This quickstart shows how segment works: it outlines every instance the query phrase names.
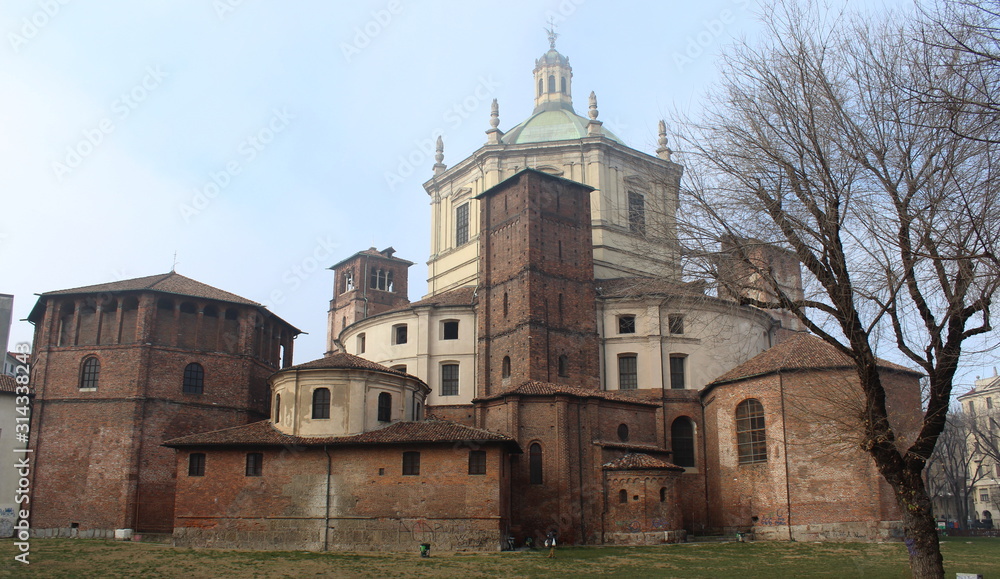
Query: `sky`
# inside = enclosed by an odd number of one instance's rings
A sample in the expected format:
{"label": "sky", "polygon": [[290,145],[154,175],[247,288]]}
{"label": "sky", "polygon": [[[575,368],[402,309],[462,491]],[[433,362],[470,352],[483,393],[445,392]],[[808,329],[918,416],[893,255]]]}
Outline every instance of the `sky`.
{"label": "sky", "polygon": [[[586,115],[586,96],[595,91],[603,123],[632,147],[653,154],[661,117],[669,124],[674,111],[695,111],[716,76],[717,55],[729,42],[759,30],[753,0],[705,0],[695,3],[579,0],[480,2],[407,1],[121,0],[4,0],[0,17],[0,181],[4,210],[0,226],[0,257],[7,265],[0,292],[15,295],[10,347],[31,340],[33,328],[25,320],[39,293],[176,271],[180,274],[261,303],[305,333],[295,341],[296,363],[320,357],[325,349],[326,313],[332,293],[331,265],[363,249],[395,247],[397,257],[410,260],[410,300],[425,295],[431,207],[422,183],[432,176],[434,139],[443,136],[445,164],[451,166],[485,144],[492,98],[499,100],[500,130],[507,130],[529,116],[533,107],[533,62],[549,48],[544,28],[551,22],[558,33],[557,49],[571,60],[576,111]],[[871,0],[852,5],[907,7],[908,0]]]}

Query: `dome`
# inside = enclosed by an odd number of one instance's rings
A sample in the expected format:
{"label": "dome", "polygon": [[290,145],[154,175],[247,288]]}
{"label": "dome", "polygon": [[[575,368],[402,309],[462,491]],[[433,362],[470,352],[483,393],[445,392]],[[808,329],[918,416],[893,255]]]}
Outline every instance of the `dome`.
{"label": "dome", "polygon": [[[521,144],[580,139],[587,136],[589,120],[563,108],[548,110],[543,110],[534,114],[526,120],[509,130],[502,138],[502,142],[506,144]],[[620,144],[624,144],[619,138],[602,125],[601,130],[602,135]]]}

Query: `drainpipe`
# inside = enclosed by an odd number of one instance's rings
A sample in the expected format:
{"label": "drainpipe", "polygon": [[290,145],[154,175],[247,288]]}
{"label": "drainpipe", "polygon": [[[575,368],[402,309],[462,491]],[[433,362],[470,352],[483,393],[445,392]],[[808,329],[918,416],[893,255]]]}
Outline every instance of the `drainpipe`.
{"label": "drainpipe", "polygon": [[787,512],[786,523],[788,530],[788,537],[789,541],[793,541],[791,524],[792,520],[791,509],[788,452],[787,435],[787,417],[785,411],[785,399],[783,383],[783,376],[780,372],[778,375],[781,406],[782,425],[783,435],[783,447],[785,467],[786,507]]}
{"label": "drainpipe", "polygon": [[329,534],[330,506],[331,477],[332,469],[332,458],[329,452],[327,445],[324,444],[324,452],[327,457],[326,489],[325,508],[325,517],[323,533],[323,550],[328,552]]}

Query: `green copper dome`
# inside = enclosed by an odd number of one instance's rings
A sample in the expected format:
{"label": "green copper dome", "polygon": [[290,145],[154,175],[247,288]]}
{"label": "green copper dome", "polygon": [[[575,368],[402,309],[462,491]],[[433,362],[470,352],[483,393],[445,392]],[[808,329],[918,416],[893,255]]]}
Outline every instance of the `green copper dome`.
{"label": "green copper dome", "polygon": [[[587,136],[589,120],[563,108],[538,111],[526,120],[509,130],[502,138],[502,142],[506,144],[521,144],[580,139]],[[601,130],[602,135],[618,143],[624,144],[619,138],[602,125]]]}

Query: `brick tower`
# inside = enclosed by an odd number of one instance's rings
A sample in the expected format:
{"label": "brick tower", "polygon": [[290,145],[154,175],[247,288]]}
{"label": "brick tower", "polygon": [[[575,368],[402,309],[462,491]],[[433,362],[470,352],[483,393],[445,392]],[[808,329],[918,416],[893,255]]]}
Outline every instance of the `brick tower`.
{"label": "brick tower", "polygon": [[528,381],[555,382],[591,389],[599,389],[599,348],[596,324],[593,259],[589,204],[591,187],[530,169],[515,175],[481,194],[480,278],[479,301],[477,306],[478,330],[478,396],[487,396]]}
{"label": "brick tower", "polygon": [[240,425],[266,418],[269,412],[268,376],[292,361],[292,339],[301,332],[254,302],[171,272],[160,275],[42,294],[28,318],[35,326],[32,380],[35,392],[30,445],[34,450],[31,504],[31,528],[68,536],[109,537],[117,528],[147,532],[170,532],[173,526],[175,473],[174,451],[161,446],[163,441],[183,435]]}
{"label": "brick tower", "polygon": [[349,325],[373,315],[408,304],[408,268],[414,263],[393,256],[395,250],[391,247],[378,251],[374,247],[360,252],[328,268],[335,271],[334,296],[330,303],[328,316],[327,353],[335,351],[334,343],[340,332]]}

